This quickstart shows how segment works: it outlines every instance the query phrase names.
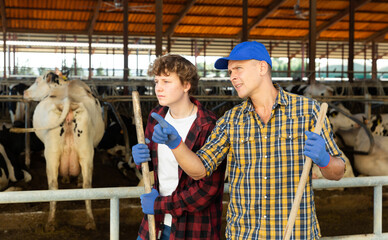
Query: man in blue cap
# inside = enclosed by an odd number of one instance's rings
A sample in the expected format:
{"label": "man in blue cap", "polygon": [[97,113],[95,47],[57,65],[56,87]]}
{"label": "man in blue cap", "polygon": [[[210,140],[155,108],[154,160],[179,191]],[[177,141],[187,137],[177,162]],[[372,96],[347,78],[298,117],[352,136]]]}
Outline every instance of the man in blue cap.
{"label": "man in blue cap", "polygon": [[[226,239],[282,239],[306,157],[310,157],[320,168],[323,175],[326,179],[339,180],[344,175],[345,165],[341,153],[333,139],[333,135],[328,119],[326,118],[320,135],[313,133],[320,107],[315,100],[283,91],[279,85],[272,83],[271,72],[272,63],[269,55],[263,44],[253,41],[240,43],[233,49],[228,57],[218,59],[215,63],[216,69],[228,69],[230,79],[240,98],[245,100],[228,111],[220,118],[204,146],[195,154],[186,147],[176,130],[155,113],[153,117],[160,123],[155,126],[152,139],[158,143],[167,145],[172,151],[181,168],[194,179],[199,179],[212,174],[226,157],[228,163],[230,200],[227,217]],[[291,239],[319,239],[320,232],[316,215],[310,174],[292,232]]]}

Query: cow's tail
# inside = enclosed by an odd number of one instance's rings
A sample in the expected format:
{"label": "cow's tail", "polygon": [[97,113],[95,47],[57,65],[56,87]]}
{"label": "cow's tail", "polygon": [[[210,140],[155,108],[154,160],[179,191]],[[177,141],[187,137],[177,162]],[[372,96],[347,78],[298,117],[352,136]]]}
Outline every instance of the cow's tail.
{"label": "cow's tail", "polygon": [[54,129],[61,126],[65,120],[67,115],[69,112],[71,103],[70,102],[69,98],[66,97],[63,101],[63,105],[62,112],[60,116],[57,121],[50,126],[46,127],[38,128],[12,128],[11,127],[10,132],[19,133],[23,133],[34,132],[44,130],[49,130]]}

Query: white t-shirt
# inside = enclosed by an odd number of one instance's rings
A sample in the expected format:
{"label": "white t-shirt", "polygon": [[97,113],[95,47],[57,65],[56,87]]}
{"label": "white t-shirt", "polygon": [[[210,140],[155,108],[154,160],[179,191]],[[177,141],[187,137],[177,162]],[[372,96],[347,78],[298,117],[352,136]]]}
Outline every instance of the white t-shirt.
{"label": "white t-shirt", "polygon": [[[167,145],[163,144],[158,144],[158,175],[160,186],[159,184],[160,196],[167,196],[171,195],[176,188],[179,182],[178,169],[178,164],[171,150]],[[191,127],[197,116],[197,114],[194,114],[188,117],[180,119],[174,119],[171,115],[169,110],[165,116],[165,120],[170,124],[177,130],[183,141],[185,141],[187,135]],[[164,223],[166,225],[171,226],[172,218],[171,214],[165,214]]]}

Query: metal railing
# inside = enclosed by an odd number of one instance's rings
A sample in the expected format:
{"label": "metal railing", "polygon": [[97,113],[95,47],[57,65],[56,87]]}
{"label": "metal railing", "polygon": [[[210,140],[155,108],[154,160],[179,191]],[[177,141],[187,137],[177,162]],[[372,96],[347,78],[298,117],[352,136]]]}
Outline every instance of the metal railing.
{"label": "metal railing", "polygon": [[382,233],[382,212],[383,208],[382,203],[382,186],[388,186],[388,176],[377,176],[373,177],[366,177],[348,178],[344,178],[339,181],[332,181],[323,179],[319,179],[313,180],[313,189],[335,188],[348,187],[346,188],[357,187],[374,187],[373,208],[374,208],[373,217],[373,234],[351,235],[344,236],[326,237],[321,238],[322,240],[347,239],[357,240],[358,239],[370,239],[377,240],[388,239],[388,233]]}
{"label": "metal railing", "polygon": [[139,198],[144,192],[144,187],[116,187],[112,188],[102,188],[80,189],[49,190],[20,191],[10,192],[4,192],[0,193],[0,204],[40,202],[57,201],[67,201],[90,200],[103,200],[110,199],[110,240],[119,240],[119,198]]}
{"label": "metal railing", "polygon": [[[32,191],[4,192],[0,193],[0,204],[21,203],[37,202],[60,201],[97,200],[110,200],[110,240],[119,240],[119,198],[139,198],[144,192],[144,187],[116,187],[114,188],[75,189],[55,190],[38,190]],[[315,189],[353,187],[374,187],[374,230],[373,234],[353,235],[344,236],[326,237],[320,238],[324,240],[343,239],[372,239],[377,240],[384,239],[388,239],[388,233],[382,233],[382,186],[388,185],[388,176],[380,176],[376,177],[345,178],[339,181],[333,181],[322,179],[313,180],[313,188]],[[229,184],[225,184],[225,193],[229,193]]]}

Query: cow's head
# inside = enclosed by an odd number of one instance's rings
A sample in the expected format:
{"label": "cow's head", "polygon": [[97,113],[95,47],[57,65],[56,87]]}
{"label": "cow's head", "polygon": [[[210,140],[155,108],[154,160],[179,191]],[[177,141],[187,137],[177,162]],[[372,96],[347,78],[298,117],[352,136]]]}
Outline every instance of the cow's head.
{"label": "cow's head", "polygon": [[372,133],[372,134],[380,136],[386,136],[387,134],[387,130],[384,125],[383,122],[382,117],[380,114],[376,114],[378,115],[372,117],[369,124],[367,125],[370,129]]}
{"label": "cow's head", "polygon": [[67,80],[64,79],[53,71],[51,71],[41,76],[39,76],[35,81],[28,89],[24,91],[24,99],[29,100],[40,101],[44,98],[49,94],[51,88],[55,87],[60,86],[67,83]]}
{"label": "cow's head", "polygon": [[[360,127],[359,126],[355,121],[333,108],[331,108],[327,114],[330,122],[332,124],[332,128],[334,133],[338,130],[349,130]],[[352,115],[350,111],[341,104],[340,104],[336,107],[338,108],[349,115]]]}

